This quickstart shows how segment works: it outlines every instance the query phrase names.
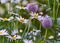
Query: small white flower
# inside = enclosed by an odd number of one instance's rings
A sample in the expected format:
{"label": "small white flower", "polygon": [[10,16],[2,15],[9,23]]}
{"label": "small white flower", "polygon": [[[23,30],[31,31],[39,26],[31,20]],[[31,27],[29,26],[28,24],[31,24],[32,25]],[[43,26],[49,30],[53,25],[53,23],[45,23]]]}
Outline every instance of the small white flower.
{"label": "small white flower", "polygon": [[25,19],[20,16],[20,18],[18,17],[16,17],[17,20],[22,23],[27,23],[28,21],[28,19]]}
{"label": "small white flower", "polygon": [[0,35],[9,35],[7,31],[6,30],[5,28],[4,30],[0,30]]}
{"label": "small white flower", "polygon": [[60,36],[60,33],[58,33],[58,36]]}
{"label": "small white flower", "polygon": [[14,35],[16,35],[18,33],[18,29],[14,29],[11,34]]}
{"label": "small white flower", "polygon": [[20,30],[21,34],[23,31],[21,28]]}
{"label": "small white flower", "polygon": [[32,42],[34,41],[30,40],[25,39],[24,41],[23,39],[24,43],[34,43]]}
{"label": "small white flower", "polygon": [[54,36],[50,36],[47,38],[52,39],[54,38]]}
{"label": "small white flower", "polygon": [[11,39],[12,40],[21,39],[22,37],[18,35],[13,35],[15,36],[8,35],[10,36],[5,36]]}

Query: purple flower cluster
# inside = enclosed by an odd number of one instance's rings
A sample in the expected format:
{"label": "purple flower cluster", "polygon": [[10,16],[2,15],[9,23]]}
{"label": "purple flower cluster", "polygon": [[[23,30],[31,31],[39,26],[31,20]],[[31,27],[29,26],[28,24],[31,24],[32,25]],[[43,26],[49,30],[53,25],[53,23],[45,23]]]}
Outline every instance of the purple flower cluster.
{"label": "purple flower cluster", "polygon": [[38,8],[38,5],[34,3],[29,3],[27,6],[27,10],[30,12],[37,12]]}
{"label": "purple flower cluster", "polygon": [[[51,28],[52,26],[52,20],[48,15],[44,14],[44,15],[40,17],[42,18],[39,18],[39,19],[43,18],[41,22],[43,27],[46,28]],[[36,13],[38,10],[38,5],[34,3],[30,3],[27,5],[27,9],[31,14],[31,12]],[[44,13],[44,12],[43,11],[43,13]]]}

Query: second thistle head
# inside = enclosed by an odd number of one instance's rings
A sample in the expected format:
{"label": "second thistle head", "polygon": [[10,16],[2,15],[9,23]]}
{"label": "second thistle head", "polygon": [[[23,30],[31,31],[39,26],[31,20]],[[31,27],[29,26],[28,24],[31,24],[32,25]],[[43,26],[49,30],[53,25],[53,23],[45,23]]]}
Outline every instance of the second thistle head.
{"label": "second thistle head", "polygon": [[38,5],[34,3],[29,3],[27,6],[27,10],[30,12],[37,12],[38,8]]}

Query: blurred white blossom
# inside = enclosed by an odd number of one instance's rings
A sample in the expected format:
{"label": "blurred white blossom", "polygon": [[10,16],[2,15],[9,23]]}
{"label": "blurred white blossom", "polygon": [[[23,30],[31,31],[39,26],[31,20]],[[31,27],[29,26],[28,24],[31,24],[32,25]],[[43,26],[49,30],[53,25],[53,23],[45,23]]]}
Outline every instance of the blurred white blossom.
{"label": "blurred white blossom", "polygon": [[21,0],[11,0],[11,3],[20,3]]}
{"label": "blurred white blossom", "polygon": [[14,29],[11,34],[12,35],[16,35],[18,33],[18,29]]}
{"label": "blurred white blossom", "polygon": [[23,4],[24,6],[28,4],[28,2],[29,1],[25,0],[22,2],[22,6]]}
{"label": "blurred white blossom", "polygon": [[10,21],[14,19],[14,17],[6,18],[1,18],[0,16],[0,22],[1,20],[4,21]]}
{"label": "blurred white blossom", "polygon": [[47,38],[52,39],[54,38],[54,36],[50,36]]}
{"label": "blurred white blossom", "polygon": [[3,29],[1,30],[0,31],[0,35],[9,35],[7,31],[5,30],[7,29]]}
{"label": "blurred white blossom", "polygon": [[1,0],[1,3],[4,4],[8,1],[6,0]]}
{"label": "blurred white blossom", "polygon": [[59,31],[58,36],[60,36],[60,32]]}
{"label": "blurred white blossom", "polygon": [[34,41],[30,40],[25,39],[24,41],[23,39],[24,43],[34,43],[32,42]]}

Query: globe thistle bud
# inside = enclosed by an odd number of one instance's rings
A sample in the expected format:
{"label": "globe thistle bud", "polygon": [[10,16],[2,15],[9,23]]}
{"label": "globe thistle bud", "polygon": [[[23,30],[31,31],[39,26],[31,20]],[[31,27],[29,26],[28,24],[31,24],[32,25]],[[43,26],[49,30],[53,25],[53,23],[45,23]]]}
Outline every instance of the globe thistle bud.
{"label": "globe thistle bud", "polygon": [[27,10],[30,12],[37,12],[38,8],[38,5],[34,3],[29,3],[27,6]]}
{"label": "globe thistle bud", "polygon": [[43,16],[42,22],[42,26],[45,28],[51,28],[52,26],[52,20],[49,16],[47,17],[46,15],[44,18]]}

